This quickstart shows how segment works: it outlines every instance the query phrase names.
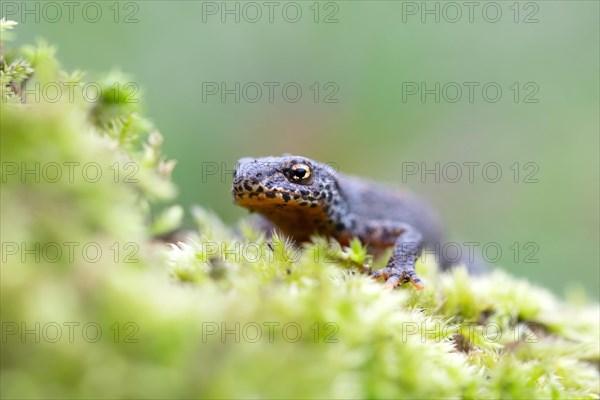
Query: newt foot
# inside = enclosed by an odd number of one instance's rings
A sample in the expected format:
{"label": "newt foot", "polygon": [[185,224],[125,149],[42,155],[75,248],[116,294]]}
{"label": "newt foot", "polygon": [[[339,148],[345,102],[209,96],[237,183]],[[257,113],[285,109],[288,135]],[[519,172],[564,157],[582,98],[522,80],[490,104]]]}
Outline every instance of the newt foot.
{"label": "newt foot", "polygon": [[414,270],[414,267],[410,266],[386,266],[385,268],[375,271],[371,276],[376,280],[385,279],[385,287],[388,289],[392,289],[405,282],[409,282],[414,286],[416,290],[424,290],[424,285],[422,281],[418,276]]}

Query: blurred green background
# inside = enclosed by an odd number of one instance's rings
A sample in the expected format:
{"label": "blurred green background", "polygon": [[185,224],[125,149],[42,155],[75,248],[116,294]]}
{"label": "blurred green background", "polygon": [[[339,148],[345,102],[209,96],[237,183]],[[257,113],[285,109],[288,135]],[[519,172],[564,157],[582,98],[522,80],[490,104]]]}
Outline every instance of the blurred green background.
{"label": "blurred green background", "polygon": [[[62,2],[62,17],[56,23],[20,14],[25,7],[42,9],[45,2],[3,2],[4,16],[19,22],[17,44],[32,43],[38,36],[57,46],[66,70],[88,70],[87,80],[94,80],[94,73],[117,68],[130,75],[143,90],[149,114],[165,137],[165,154],[179,161],[173,177],[180,191],[177,201],[187,207],[196,203],[215,210],[226,222],[234,222],[246,213],[232,204],[229,193],[230,175],[206,173],[215,166],[231,170],[237,157],[296,153],[334,164],[343,171],[409,187],[431,199],[446,220],[451,239],[479,242],[478,253],[486,243],[498,243],[503,255],[495,264],[562,293],[572,284],[583,285],[594,296],[599,297],[599,2],[591,1],[496,2],[484,12],[485,2],[476,2],[471,23],[465,3],[361,1],[275,3],[272,23],[265,3],[178,1],[98,2],[102,15],[95,24],[84,20],[81,7],[75,9],[72,23]],[[228,95],[224,103],[218,94],[203,100],[203,82],[224,82],[232,89],[236,82],[279,82],[271,103],[265,85],[262,99],[254,103]],[[437,161],[443,166],[454,161],[462,166],[463,177],[457,182],[437,181],[433,175],[403,177],[407,162],[432,168]],[[403,89],[407,82],[426,83],[428,88],[454,81],[463,89],[461,98],[454,103],[445,100],[455,95],[452,88],[435,103],[434,96],[406,95]],[[303,89],[301,100],[293,104],[282,97],[281,86],[294,81]],[[502,178],[493,184],[482,178],[482,164],[495,163],[501,166]],[[481,86],[494,81],[503,91],[498,102],[485,101]],[[478,162],[472,183],[468,181],[466,162]],[[463,82],[477,82],[472,103]],[[240,9],[240,23],[233,14],[221,15],[224,7]],[[338,88],[335,104],[322,101],[333,88]],[[526,96],[537,87],[536,103],[525,103]],[[303,12],[298,22],[287,22],[298,8]],[[423,8],[439,9],[439,23],[434,14],[423,14]],[[8,15],[7,3],[18,6],[17,15]],[[257,4],[263,17],[252,23]],[[319,101],[314,102],[314,82],[319,86]],[[524,182],[532,171],[537,182]],[[456,4],[463,13],[455,23]],[[54,10],[46,9],[48,18],[54,18]],[[515,162],[520,173],[515,184]],[[520,91],[515,103],[515,83]]]}

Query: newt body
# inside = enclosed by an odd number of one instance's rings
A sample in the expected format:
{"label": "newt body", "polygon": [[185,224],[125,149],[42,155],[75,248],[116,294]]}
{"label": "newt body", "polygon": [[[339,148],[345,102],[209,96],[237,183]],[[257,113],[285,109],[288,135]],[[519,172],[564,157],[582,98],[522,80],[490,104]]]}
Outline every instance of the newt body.
{"label": "newt body", "polygon": [[[281,157],[243,158],[237,162],[231,191],[236,204],[261,214],[284,233],[298,241],[306,241],[315,233],[330,237],[345,245],[355,236],[372,248],[379,249],[393,246],[393,253],[385,268],[375,272],[373,276],[378,279],[386,279],[386,286],[393,287],[409,280],[418,290],[424,286],[414,269],[414,265],[424,247],[432,247],[441,240],[441,223],[434,210],[414,194],[367,180],[338,173],[329,166],[300,156],[286,155]],[[450,264],[441,257],[442,268]]]}

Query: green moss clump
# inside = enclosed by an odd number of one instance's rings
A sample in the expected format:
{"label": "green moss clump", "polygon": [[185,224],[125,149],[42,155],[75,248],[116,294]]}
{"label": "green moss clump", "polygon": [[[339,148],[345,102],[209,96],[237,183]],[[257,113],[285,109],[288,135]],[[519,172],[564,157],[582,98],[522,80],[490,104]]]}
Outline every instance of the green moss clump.
{"label": "green moss clump", "polygon": [[[379,268],[385,260],[372,261],[358,241],[343,249],[320,237],[298,250],[282,236],[267,237],[244,222],[234,231],[201,207],[191,210],[199,228],[181,244],[168,246],[151,239],[177,226],[183,211],[176,206],[158,214],[151,212],[176,193],[168,178],[174,164],[161,156],[162,137],[141,113],[140,104],[123,103],[123,97],[110,95],[110,87],[123,78],[114,75],[98,80],[108,93],[93,104],[83,100],[32,103],[21,95],[35,81],[55,82],[81,75],[64,73],[47,45],[3,53],[1,120],[2,189],[1,194],[2,243],[1,298],[2,346],[0,395],[4,398],[292,398],[599,398],[598,366],[600,362],[598,305],[587,300],[561,301],[546,290],[497,270],[483,277],[470,277],[463,268],[441,273],[434,264],[421,262],[416,266],[427,287],[420,293],[407,286],[389,292],[362,272],[365,266]],[[35,180],[35,174],[21,175],[23,165],[65,163],[97,164],[104,177],[94,182],[76,175],[74,180]],[[104,252],[97,260],[79,249],[93,242]],[[130,172],[128,162],[136,165],[135,181],[113,178]],[[65,243],[77,243],[74,253],[47,253],[54,248],[66,249]]]}

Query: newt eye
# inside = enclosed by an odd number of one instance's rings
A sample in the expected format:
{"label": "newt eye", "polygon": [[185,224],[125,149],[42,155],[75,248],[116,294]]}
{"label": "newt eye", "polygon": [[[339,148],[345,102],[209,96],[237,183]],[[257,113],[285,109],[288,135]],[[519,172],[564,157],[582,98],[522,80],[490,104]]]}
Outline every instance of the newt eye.
{"label": "newt eye", "polygon": [[305,164],[296,164],[291,167],[290,174],[291,179],[295,181],[302,181],[308,179],[311,175],[311,171],[309,166]]}

